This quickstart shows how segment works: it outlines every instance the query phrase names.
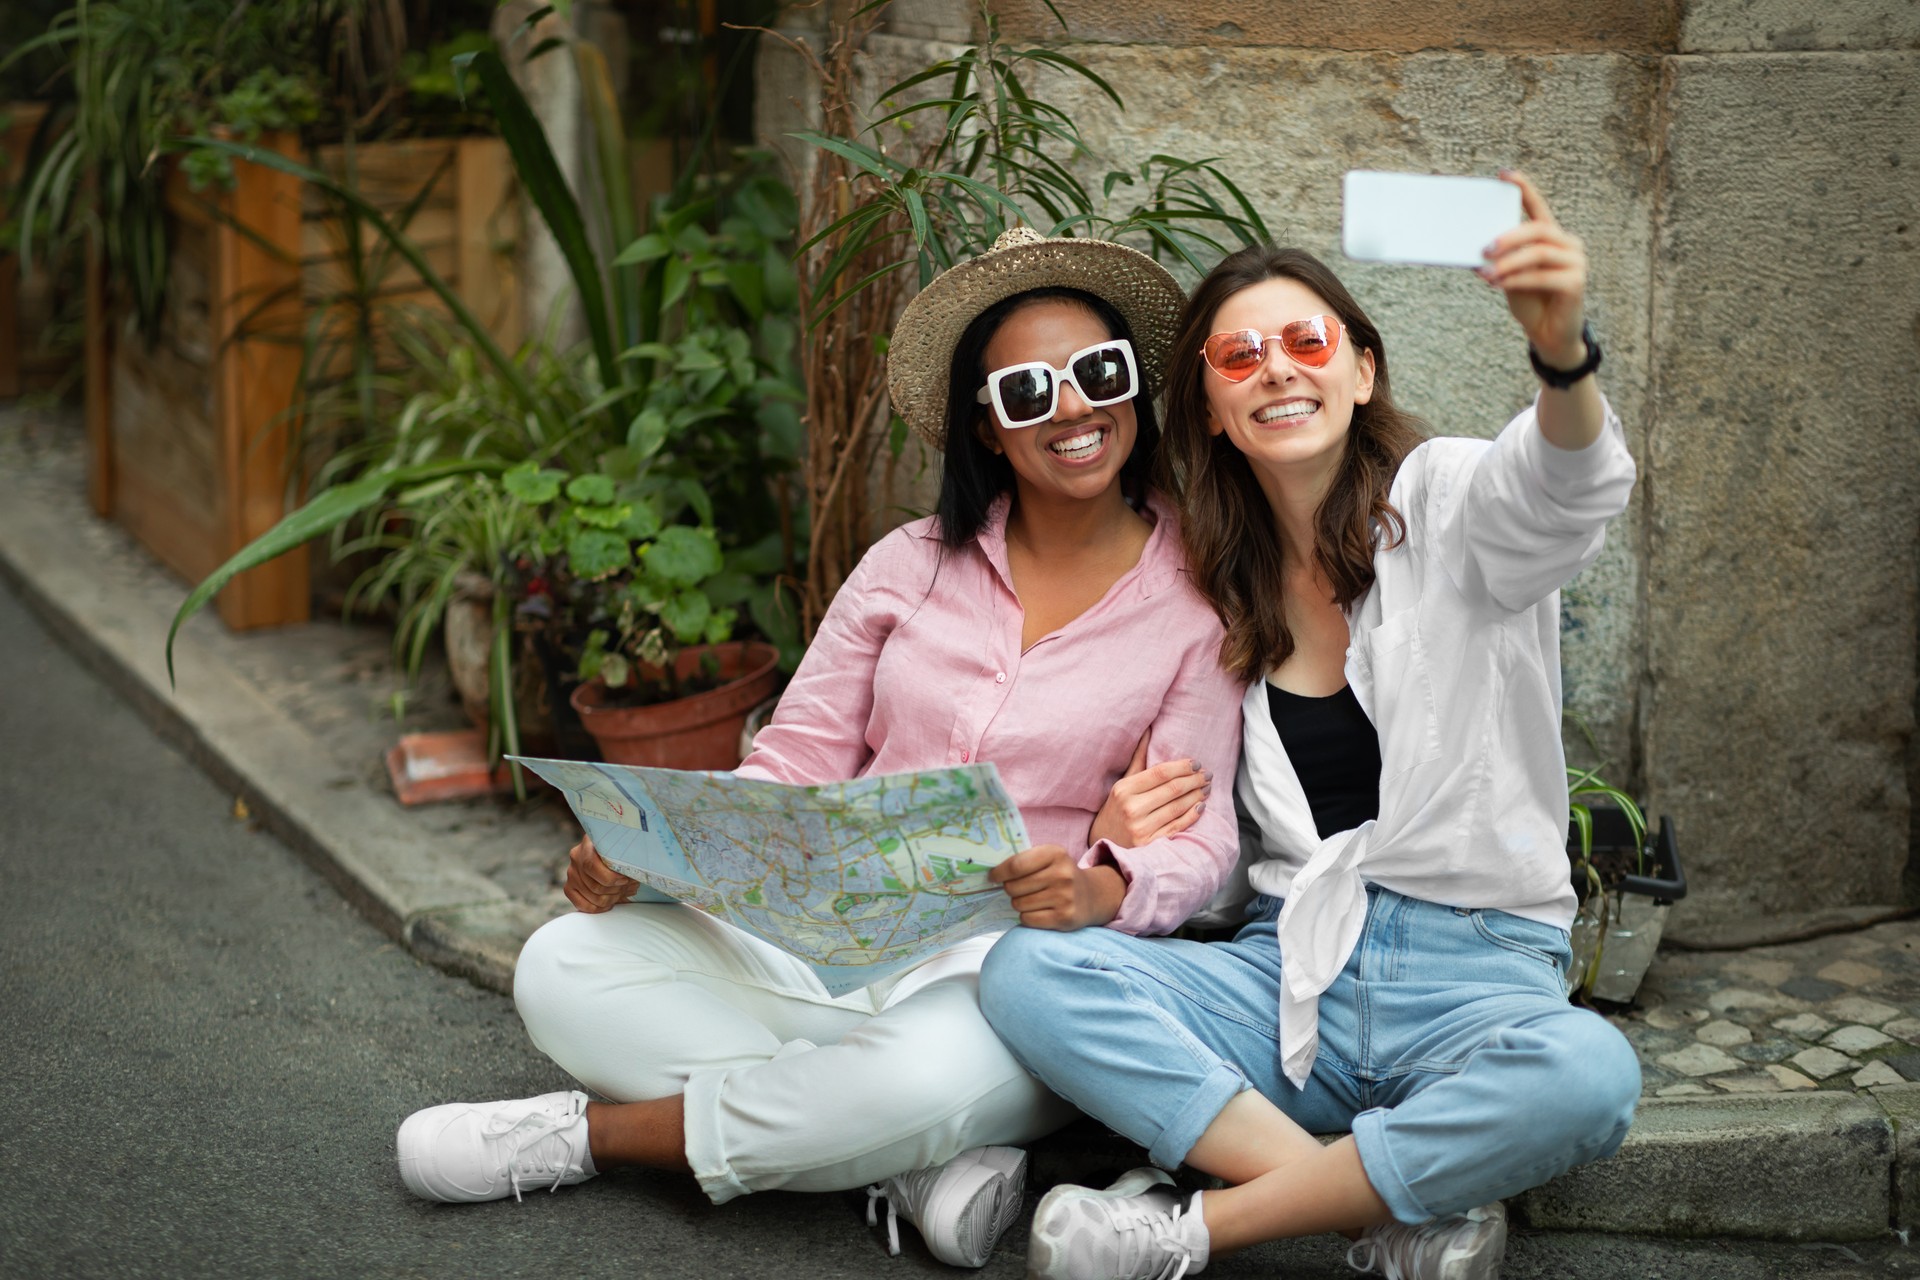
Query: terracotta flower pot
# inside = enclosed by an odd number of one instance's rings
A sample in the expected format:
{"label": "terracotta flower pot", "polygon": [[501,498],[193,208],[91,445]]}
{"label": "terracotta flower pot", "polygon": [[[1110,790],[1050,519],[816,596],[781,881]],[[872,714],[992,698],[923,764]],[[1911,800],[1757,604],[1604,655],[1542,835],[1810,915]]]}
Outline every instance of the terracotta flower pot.
{"label": "terracotta flower pot", "polygon": [[579,686],[571,693],[571,702],[607,762],[689,770],[727,770],[740,763],[740,734],[748,712],[775,692],[779,678],[777,649],[758,642],[733,642],[716,646],[691,648],[679,653],[674,668],[681,679],[696,673],[708,653],[716,657],[724,683],[714,689],[664,703],[632,707],[608,706],[612,694],[599,679]]}

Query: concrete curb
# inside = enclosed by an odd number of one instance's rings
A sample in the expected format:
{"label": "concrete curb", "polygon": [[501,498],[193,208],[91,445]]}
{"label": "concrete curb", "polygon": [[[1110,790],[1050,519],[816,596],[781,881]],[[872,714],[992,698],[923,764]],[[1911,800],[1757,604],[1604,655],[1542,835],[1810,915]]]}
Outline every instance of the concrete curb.
{"label": "concrete curb", "polygon": [[[276,642],[272,633],[236,637],[207,612],[186,625],[175,647],[179,687],[169,689],[163,657],[166,630],[185,589],[158,574],[116,571],[114,555],[126,556],[122,534],[81,512],[78,497],[50,499],[8,467],[0,467],[0,574],[64,644],[133,705],[154,730],[185,751],[374,922],[426,963],[506,993],[520,942],[552,912],[547,906],[514,898],[497,883],[450,855],[440,826],[328,761],[328,746],[243,674],[242,654]],[[1625,1144],[1613,1158],[1572,1172],[1513,1201],[1517,1216],[1536,1227],[1624,1233],[1830,1241],[1867,1239],[1920,1220],[1920,1083],[1853,1094],[1834,1092],[1644,1100]],[[1084,1121],[1034,1148],[1035,1181],[1102,1182],[1142,1159],[1132,1146]]]}
{"label": "concrete curb", "polygon": [[1613,1158],[1579,1168],[1519,1198],[1516,1205],[1534,1227],[1684,1236],[1740,1236],[1795,1240],[1858,1240],[1880,1236],[1889,1229],[1894,1191],[1894,1127],[1881,1102],[1865,1094],[1811,1093],[1644,1100],[1626,1142]]}

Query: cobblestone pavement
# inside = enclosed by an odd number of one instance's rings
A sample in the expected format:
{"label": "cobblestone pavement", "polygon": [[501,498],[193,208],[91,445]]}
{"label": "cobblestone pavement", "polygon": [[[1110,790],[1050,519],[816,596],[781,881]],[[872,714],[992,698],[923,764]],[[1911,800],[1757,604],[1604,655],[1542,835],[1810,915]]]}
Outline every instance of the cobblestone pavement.
{"label": "cobblestone pavement", "polygon": [[1854,1090],[1920,1080],[1920,921],[1904,920],[1797,943],[1715,952],[1662,951],[1655,960],[1630,1011],[1609,1015],[1634,1045],[1642,1062],[1645,1095],[1663,1097],[1812,1090]]}

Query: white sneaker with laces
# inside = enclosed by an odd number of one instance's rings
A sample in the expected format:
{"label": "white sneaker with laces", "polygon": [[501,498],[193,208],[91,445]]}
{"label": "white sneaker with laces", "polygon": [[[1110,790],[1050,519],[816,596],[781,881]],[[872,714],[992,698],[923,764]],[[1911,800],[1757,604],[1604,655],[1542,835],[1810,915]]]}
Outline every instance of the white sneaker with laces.
{"label": "white sneaker with laces", "polygon": [[1210,1238],[1200,1211],[1201,1193],[1196,1192],[1184,1207],[1169,1175],[1158,1169],[1148,1167],[1131,1170],[1104,1191],[1068,1184],[1052,1188],[1038,1206],[1031,1228],[1027,1280],[1176,1280],[1204,1269],[1210,1257]]}
{"label": "white sneaker with laces", "polygon": [[1506,1242],[1507,1224],[1504,1206],[1499,1202],[1415,1226],[1393,1222],[1367,1229],[1348,1252],[1348,1262],[1355,1270],[1385,1276],[1389,1280],[1492,1280],[1499,1275]]}
{"label": "white sneaker with laces", "polygon": [[408,1189],[422,1198],[449,1202],[478,1202],[513,1195],[519,1201],[523,1187],[554,1189],[586,1180],[596,1174],[589,1151],[585,1093],[562,1091],[525,1099],[473,1104],[455,1103],[426,1108],[406,1118],[397,1133],[399,1171]]}
{"label": "white sneaker with laces", "polygon": [[984,1266],[996,1241],[1019,1215],[1024,1189],[1026,1153],[1018,1148],[993,1146],[970,1149],[943,1164],[898,1175],[868,1188],[868,1226],[876,1225],[879,1201],[885,1200],[890,1255],[900,1254],[897,1218],[902,1215],[919,1228],[931,1254],[950,1265],[975,1268]]}

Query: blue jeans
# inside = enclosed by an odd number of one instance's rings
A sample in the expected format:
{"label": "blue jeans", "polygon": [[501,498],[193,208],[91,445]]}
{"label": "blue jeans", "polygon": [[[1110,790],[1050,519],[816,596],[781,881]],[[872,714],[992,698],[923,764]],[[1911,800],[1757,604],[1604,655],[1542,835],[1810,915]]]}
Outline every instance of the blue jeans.
{"label": "blue jeans", "polygon": [[1310,1133],[1352,1130],[1367,1177],[1398,1220],[1412,1224],[1505,1198],[1616,1150],[1629,1128],[1641,1083],[1636,1055],[1624,1037],[1600,1016],[1568,1005],[1562,979],[1570,961],[1566,932],[1498,911],[1445,907],[1370,886],[1365,930],[1341,974],[1319,1000],[1320,1046],[1304,1090],[1282,1074],[1276,1025],[1282,960],[1275,938],[1276,898],[1256,898],[1242,931],[1224,944],[1134,937],[1100,927],[1065,933],[1016,927],[991,951],[981,978],[981,1007],[1016,1057],[1055,1091],[1147,1149],[1154,1164],[1175,1168],[1231,1098],[1255,1088]]}

